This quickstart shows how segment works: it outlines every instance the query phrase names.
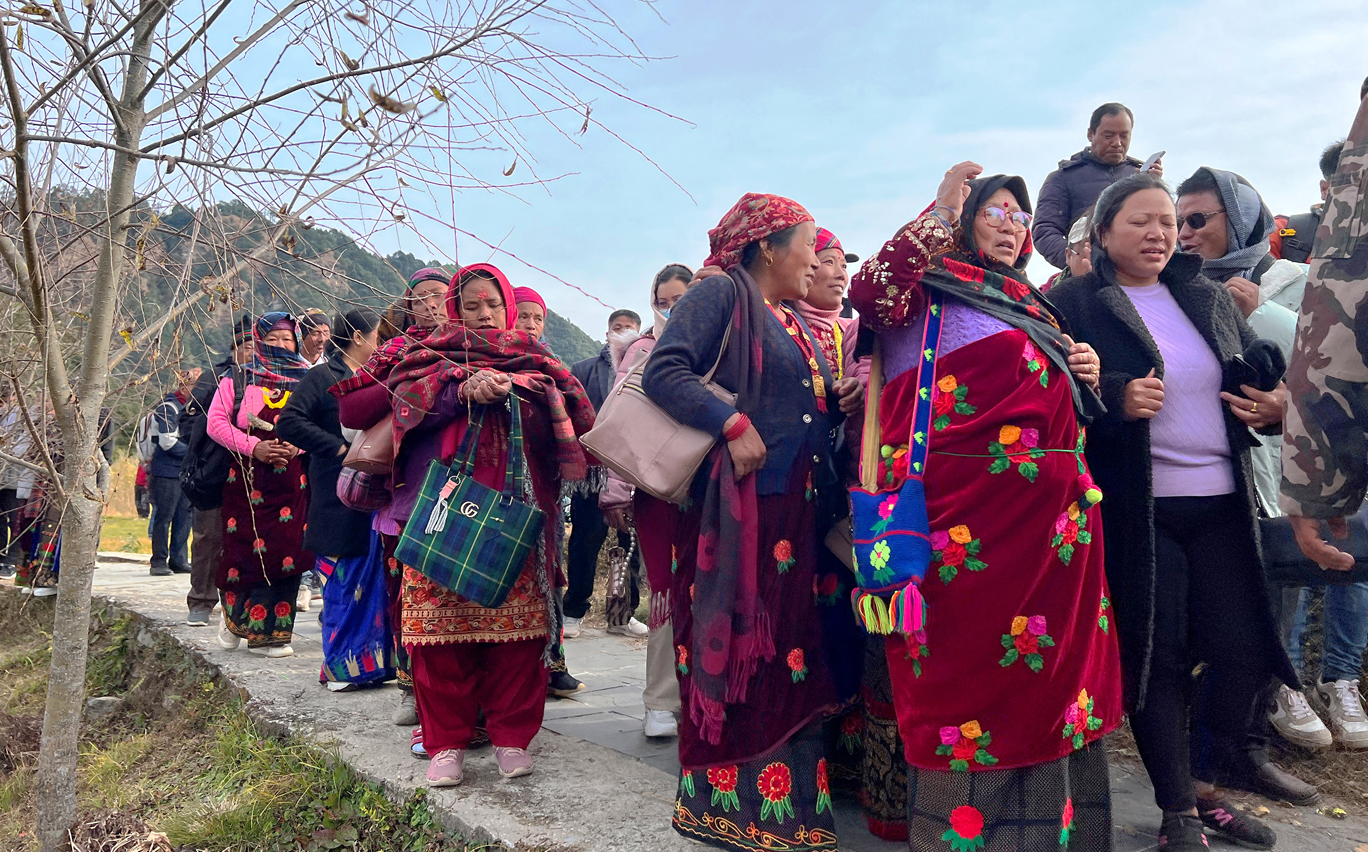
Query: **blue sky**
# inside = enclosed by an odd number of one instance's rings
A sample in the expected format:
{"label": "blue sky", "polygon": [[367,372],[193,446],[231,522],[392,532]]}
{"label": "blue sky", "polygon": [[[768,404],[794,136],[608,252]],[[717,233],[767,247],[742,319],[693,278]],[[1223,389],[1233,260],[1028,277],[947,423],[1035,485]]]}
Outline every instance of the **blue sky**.
{"label": "blue sky", "polygon": [[[947,166],[972,158],[992,172],[1021,173],[1034,194],[1057,161],[1084,147],[1087,116],[1098,103],[1119,99],[1137,116],[1132,155],[1139,157],[1166,148],[1165,175],[1174,183],[1202,164],[1235,170],[1249,178],[1277,213],[1300,212],[1317,199],[1317,159],[1324,146],[1344,136],[1356,111],[1358,88],[1368,71],[1368,4],[1311,0],[1297,2],[977,3],[660,0],[653,11],[637,3],[611,3],[610,10],[646,54],[668,58],[637,65],[625,62],[599,64],[636,99],[679,118],[670,118],[605,94],[596,97],[593,116],[656,161],[658,168],[596,126],[573,144],[545,125],[526,128],[540,174],[574,173],[544,189],[523,187],[514,197],[472,191],[456,198],[456,225],[616,306],[646,312],[651,274],[668,261],[697,265],[707,253],[706,232],[744,191],[775,192],[798,200],[863,258],[928,203]],[[494,259],[517,283],[539,288],[551,307],[598,336],[608,309],[544,274],[463,236],[450,250],[462,263]],[[414,237],[391,232],[375,248],[432,254]],[[496,153],[471,161],[495,180],[510,156]],[[1038,260],[1029,271],[1038,284],[1053,270]],[[566,115],[557,122],[573,135],[582,119]],[[457,238],[428,231],[426,238],[438,246]]]}

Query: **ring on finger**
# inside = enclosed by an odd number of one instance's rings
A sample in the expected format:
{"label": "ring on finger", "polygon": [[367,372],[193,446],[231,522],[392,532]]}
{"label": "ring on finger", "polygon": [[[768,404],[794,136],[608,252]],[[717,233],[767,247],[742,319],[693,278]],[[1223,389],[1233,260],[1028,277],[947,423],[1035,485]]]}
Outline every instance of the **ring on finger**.
{"label": "ring on finger", "polygon": [[1256,401],[1251,408],[1250,411],[1252,413],[1256,413],[1258,404]]}

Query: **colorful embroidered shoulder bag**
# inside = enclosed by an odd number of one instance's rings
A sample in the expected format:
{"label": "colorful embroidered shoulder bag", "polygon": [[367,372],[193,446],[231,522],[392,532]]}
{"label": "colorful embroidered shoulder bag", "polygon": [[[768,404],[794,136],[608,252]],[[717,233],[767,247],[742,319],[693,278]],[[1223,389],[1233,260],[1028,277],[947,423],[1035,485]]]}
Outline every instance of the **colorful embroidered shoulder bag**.
{"label": "colorful embroidered shoulder bag", "polygon": [[395,557],[440,585],[484,607],[500,607],[517,580],[544,526],[545,512],[523,500],[525,463],[520,407],[513,393],[502,404],[510,413],[510,437],[502,492],[481,484],[473,476],[480,431],[487,411],[495,406],[478,406],[456,453],[457,461],[447,466],[438,458],[430,462],[417,502],[396,548]]}
{"label": "colorful embroidered shoulder bag", "polygon": [[[932,410],[931,396],[942,323],[943,295],[929,287],[930,303],[925,315],[918,379],[918,387],[909,440],[907,477],[895,491],[881,489],[867,477],[860,485],[849,489],[852,505],[854,561],[857,586],[851,594],[856,616],[867,632],[887,635],[896,632],[924,640],[925,606],[919,587],[929,567],[931,557],[930,534],[923,479]],[[878,445],[877,425],[873,435],[867,432],[864,440]],[[871,396],[880,390],[871,379]],[[866,415],[877,419],[877,407]]]}

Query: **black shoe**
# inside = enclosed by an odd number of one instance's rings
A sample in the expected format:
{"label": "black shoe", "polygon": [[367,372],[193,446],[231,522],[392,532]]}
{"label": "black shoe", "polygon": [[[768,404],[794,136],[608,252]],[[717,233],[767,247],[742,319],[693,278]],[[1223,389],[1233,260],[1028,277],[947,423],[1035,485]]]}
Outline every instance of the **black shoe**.
{"label": "black shoe", "polygon": [[12,565],[0,564],[0,580],[13,579],[17,573],[16,567]]}
{"label": "black shoe", "polygon": [[1201,818],[1185,814],[1164,814],[1158,840],[1158,848],[1167,852],[1204,852],[1210,847],[1203,830],[1203,824]]}
{"label": "black shoe", "polygon": [[150,576],[164,577],[167,576],[173,576],[175,572],[165,566],[152,566],[149,571]]}
{"label": "black shoe", "polygon": [[172,566],[172,572],[178,574],[188,574],[192,573],[191,567],[182,567]]}
{"label": "black shoe", "polygon": [[1198,799],[1198,811],[1203,825],[1212,832],[1246,848],[1262,850],[1269,850],[1273,849],[1277,839],[1275,832],[1263,823],[1236,810],[1227,800],[1218,797],[1211,799]]}
{"label": "black shoe", "polygon": [[563,698],[569,697],[585,688],[583,683],[566,672],[558,671],[552,671],[548,683],[548,694]]}
{"label": "black shoe", "polygon": [[1284,771],[1271,762],[1266,762],[1251,772],[1246,772],[1241,775],[1224,779],[1224,786],[1232,788],[1256,793],[1277,801],[1284,801],[1294,805],[1305,806],[1317,802],[1320,798],[1318,789],[1313,785],[1303,781]]}

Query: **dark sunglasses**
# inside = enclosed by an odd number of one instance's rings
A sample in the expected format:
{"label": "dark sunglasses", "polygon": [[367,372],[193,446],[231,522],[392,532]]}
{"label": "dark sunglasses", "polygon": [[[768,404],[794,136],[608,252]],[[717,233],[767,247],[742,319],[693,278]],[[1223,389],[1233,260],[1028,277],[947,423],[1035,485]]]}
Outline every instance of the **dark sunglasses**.
{"label": "dark sunglasses", "polygon": [[1185,223],[1194,231],[1203,229],[1213,217],[1225,214],[1225,211],[1212,211],[1214,212],[1204,213],[1200,212],[1191,214],[1181,219],[1180,224]]}

